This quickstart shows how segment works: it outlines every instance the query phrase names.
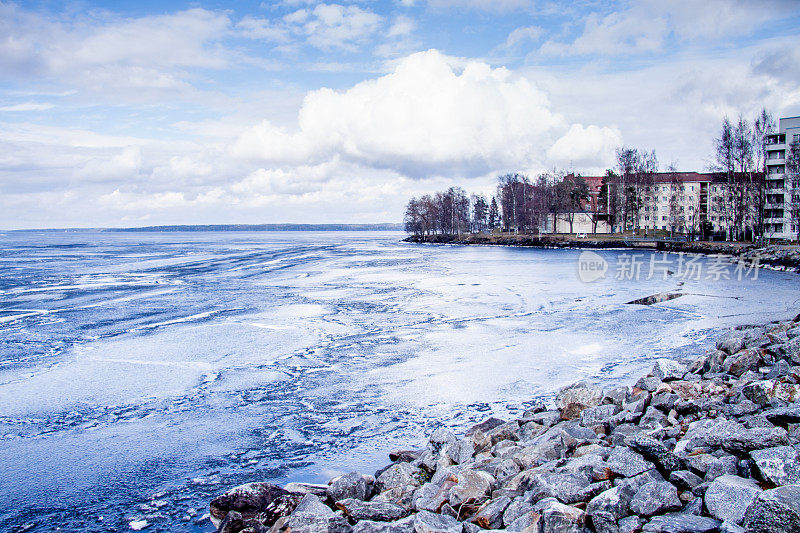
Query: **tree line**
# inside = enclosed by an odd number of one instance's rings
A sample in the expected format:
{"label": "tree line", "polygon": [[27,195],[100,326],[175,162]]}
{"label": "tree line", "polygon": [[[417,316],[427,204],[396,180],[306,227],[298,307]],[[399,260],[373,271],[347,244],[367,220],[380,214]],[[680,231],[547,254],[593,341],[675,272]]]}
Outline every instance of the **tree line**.
{"label": "tree line", "polygon": [[[667,179],[662,175],[656,180],[660,165],[655,151],[623,146],[617,149],[615,167],[606,171],[599,190],[593,196],[585,178],[556,168],[531,178],[521,173],[509,173],[498,177],[495,194],[489,198],[481,194],[468,195],[461,187],[452,187],[444,191],[413,198],[407,203],[404,220],[406,231],[415,235],[454,234],[500,230],[508,232],[537,233],[544,227],[556,228],[558,219],[564,221],[572,234],[576,213],[586,213],[595,234],[601,221],[607,223],[611,232],[638,231],[648,226],[648,217],[652,217],[653,224],[691,234],[711,232],[711,223],[700,216],[699,196],[683,195],[679,174],[672,163],[666,166]],[[714,142],[714,152],[709,170],[718,173],[711,185],[720,185],[709,191],[708,207],[715,211],[730,240],[764,235],[771,191],[765,179],[768,151],[765,138],[776,131],[775,122],[770,113],[763,109],[751,122],[740,115],[735,123],[726,117]],[[794,224],[800,223],[800,143],[794,142],[786,156],[786,186],[791,192],[789,211]],[[666,214],[656,211],[661,187],[668,185]],[[688,205],[690,197],[697,205]],[[664,215],[669,221],[663,224]]]}

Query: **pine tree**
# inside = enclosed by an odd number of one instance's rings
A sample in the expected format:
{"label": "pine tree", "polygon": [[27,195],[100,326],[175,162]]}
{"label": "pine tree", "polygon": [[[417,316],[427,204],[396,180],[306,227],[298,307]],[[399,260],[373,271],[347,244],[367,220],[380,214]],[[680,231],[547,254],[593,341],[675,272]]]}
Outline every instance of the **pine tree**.
{"label": "pine tree", "polygon": [[497,202],[495,197],[493,195],[491,202],[488,215],[489,219],[489,229],[493,229],[498,226],[499,218],[499,212]]}

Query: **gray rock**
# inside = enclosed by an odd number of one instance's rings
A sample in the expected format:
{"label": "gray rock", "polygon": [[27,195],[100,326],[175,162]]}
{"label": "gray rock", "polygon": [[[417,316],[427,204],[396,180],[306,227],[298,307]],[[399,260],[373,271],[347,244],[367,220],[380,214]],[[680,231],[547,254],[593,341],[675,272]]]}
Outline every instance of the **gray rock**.
{"label": "gray rock", "polygon": [[728,354],[733,354],[739,351],[744,347],[745,343],[744,335],[738,331],[733,331],[721,339],[717,344],[718,349],[727,353]]}
{"label": "gray rock", "polygon": [[443,449],[457,441],[455,434],[451,431],[443,428],[439,428],[429,435],[428,449],[432,451],[437,456]]}
{"label": "gray rock", "polygon": [[454,518],[449,516],[437,514],[427,511],[421,511],[414,516],[414,527],[415,533],[462,533],[462,525]]}
{"label": "gray rock", "polygon": [[786,532],[796,533],[800,532],[800,485],[794,484],[781,487],[761,492],[747,510],[744,520],[744,528],[746,533],[769,533]]}
{"label": "gray rock", "polygon": [[472,517],[471,521],[485,529],[500,529],[503,525],[504,513],[511,503],[511,499],[507,497],[502,497],[497,499],[491,500],[481,507],[476,514]]}
{"label": "gray rock", "polygon": [[670,472],[669,481],[672,483],[680,490],[691,490],[693,489],[702,483],[702,478],[687,470],[682,470],[678,471]]}
{"label": "gray rock", "polygon": [[351,498],[362,500],[368,499],[369,493],[369,488],[363,475],[357,472],[351,472],[334,479],[328,487],[326,492],[331,501],[336,502],[340,500]]}
{"label": "gray rock", "polygon": [[625,477],[632,477],[651,469],[655,468],[654,464],[648,461],[640,454],[624,446],[617,446],[610,455],[606,463],[610,471]]}
{"label": "gray rock", "polygon": [[485,434],[488,431],[502,425],[506,423],[506,421],[495,417],[490,417],[482,422],[473,426],[467,431],[466,436],[471,436],[478,431],[480,431]]}
{"label": "gray rock", "polygon": [[620,408],[614,404],[605,404],[587,408],[581,412],[580,417],[581,424],[586,427],[592,427],[598,425],[607,425],[612,416],[619,412]]}
{"label": "gray rock", "polygon": [[709,464],[704,479],[709,482],[723,475],[736,475],[738,472],[736,457],[729,455],[722,455],[724,456],[714,458]]}
{"label": "gray rock", "polygon": [[744,400],[733,404],[728,404],[726,412],[729,416],[739,417],[756,413],[760,410],[760,406],[749,400]]}
{"label": "gray rock", "polygon": [[593,530],[597,533],[618,533],[619,529],[615,518],[610,512],[597,512],[589,517]]}
{"label": "gray rock", "polygon": [[448,457],[456,464],[462,464],[471,460],[475,452],[474,446],[471,440],[467,439],[462,439],[446,447],[444,453]]}
{"label": "gray rock", "polygon": [[570,420],[578,417],[581,411],[589,407],[593,407],[599,405],[603,398],[603,393],[600,388],[583,381],[562,388],[557,394],[556,403],[561,414],[561,418],[565,420]]}
{"label": "gray rock", "polygon": [[790,406],[771,409],[764,412],[763,414],[771,423],[781,426],[785,426],[791,423],[793,424],[800,423],[800,404],[795,404]]}
{"label": "gray rock", "polygon": [[756,349],[744,349],[726,358],[723,367],[724,371],[735,376],[741,376],[748,371],[756,371],[761,363],[762,359],[760,352]]}
{"label": "gray rock", "polygon": [[278,518],[290,515],[303,498],[302,494],[291,493],[273,484],[260,482],[256,482],[238,486],[215,498],[210,504],[210,515],[212,523],[218,527],[230,511],[235,511],[241,514],[243,520],[247,520],[261,514],[264,524],[270,527]]}
{"label": "gray rock", "polygon": [[671,472],[685,468],[684,463],[660,441],[643,433],[640,433],[629,437],[624,441],[627,445],[647,459],[655,463],[662,471]]}
{"label": "gray rock", "polygon": [[721,447],[727,451],[742,454],[753,450],[778,446],[787,443],[787,432],[782,428],[768,428],[748,429],[744,425],[725,419],[709,419],[693,422],[686,433],[676,445],[674,452],[679,455],[684,451],[690,452],[698,448],[714,448]]}
{"label": "gray rock", "polygon": [[644,520],[636,516],[630,516],[618,520],[618,527],[620,533],[638,533],[641,529],[642,525],[644,524]]}
{"label": "gray rock", "polygon": [[541,509],[540,511],[542,524],[541,529],[541,533],[583,533],[586,522],[586,513],[580,509],[563,504],[553,499],[547,499],[541,501],[536,507]]}
{"label": "gray rock", "polygon": [[687,514],[677,513],[671,513],[665,515],[652,518],[642,529],[642,533],[717,533],[720,522],[714,519]]}
{"label": "gray rock", "polygon": [[540,533],[542,525],[541,522],[541,514],[532,508],[530,511],[527,511],[520,516],[511,523],[507,525],[506,530],[513,532],[536,533]]}
{"label": "gray rock", "polygon": [[662,383],[661,379],[654,376],[646,376],[639,379],[635,384],[635,388],[646,391],[650,392],[654,392]]}
{"label": "gray rock", "polygon": [[414,487],[420,486],[419,469],[415,468],[409,463],[397,463],[380,474],[377,478],[375,484],[379,492],[383,492],[387,490],[395,488],[404,489],[409,486]]}
{"label": "gray rock", "polygon": [[526,492],[526,498],[530,501],[537,501],[541,499],[551,497],[556,498],[565,504],[574,503],[581,500],[584,491],[590,484],[589,480],[586,476],[581,474],[555,473],[546,472],[539,474],[534,474],[531,478],[528,490]]}
{"label": "gray rock", "polygon": [[601,403],[604,404],[610,404],[615,405],[621,409],[624,403],[629,398],[630,391],[627,386],[620,386],[604,390],[604,394]]}
{"label": "gray rock", "polygon": [[651,400],[651,406],[660,410],[665,413],[669,412],[680,398],[677,394],[665,392],[661,392],[663,393],[654,394]]}
{"label": "gray rock", "polygon": [[344,512],[346,516],[355,521],[365,520],[376,521],[395,521],[405,517],[408,513],[404,508],[398,505],[387,502],[375,501],[365,501],[353,498],[348,498],[336,502],[336,506]]}
{"label": "gray rock", "polygon": [[482,502],[488,495],[494,482],[494,478],[489,474],[485,472],[472,470],[465,470],[457,475],[457,483],[449,490],[448,501],[455,509],[464,504]]}
{"label": "gray rock", "polygon": [[708,488],[704,498],[709,514],[722,521],[729,521],[739,524],[744,517],[747,508],[761,491],[753,480],[730,475],[723,475],[714,480]]}
{"label": "gray rock", "polygon": [[401,520],[390,522],[382,522],[362,520],[355,524],[352,529],[352,533],[414,533],[414,516],[410,516]]}
{"label": "gray rock", "polygon": [[729,522],[723,522],[719,528],[719,533],[744,533],[744,528],[736,524]]}
{"label": "gray rock", "polygon": [[750,452],[750,455],[761,478],[763,480],[777,486],[800,483],[800,455],[794,448],[787,446],[781,446],[779,447],[769,448]]}
{"label": "gray rock", "polygon": [[325,505],[315,495],[307,494],[301,501],[291,515],[287,523],[293,533],[349,533],[352,529],[345,518],[333,512],[330,508]]}
{"label": "gray rock", "polygon": [[503,524],[507,527],[526,513],[533,510],[533,505],[523,498],[522,497],[513,499],[503,513]]}
{"label": "gray rock", "polygon": [[534,414],[530,417],[531,421],[546,427],[550,427],[556,424],[561,421],[561,415],[559,411],[545,411]]}
{"label": "gray rock", "polygon": [[414,500],[413,504],[415,509],[419,511],[425,510],[439,513],[444,504],[448,503],[450,489],[457,483],[452,480],[445,480],[440,484],[429,482],[424,484],[419,490],[414,493]]}
{"label": "gray rock", "polygon": [[669,359],[659,358],[656,361],[651,373],[655,377],[663,381],[681,379],[687,371],[686,365],[677,361]]}
{"label": "gray rock", "polygon": [[771,380],[784,376],[789,375],[792,371],[791,367],[788,362],[784,360],[780,360],[774,365],[772,367],[766,376],[766,379]]}
{"label": "gray rock", "polygon": [[682,506],[678,496],[676,488],[671,484],[667,482],[649,482],[639,489],[631,500],[630,505],[631,511],[641,516],[651,516],[669,511],[679,510]]}
{"label": "gray rock", "polygon": [[588,504],[586,510],[590,516],[601,512],[610,513],[618,519],[628,514],[629,505],[635,491],[628,487],[622,486],[618,486],[605,491],[594,497]]}

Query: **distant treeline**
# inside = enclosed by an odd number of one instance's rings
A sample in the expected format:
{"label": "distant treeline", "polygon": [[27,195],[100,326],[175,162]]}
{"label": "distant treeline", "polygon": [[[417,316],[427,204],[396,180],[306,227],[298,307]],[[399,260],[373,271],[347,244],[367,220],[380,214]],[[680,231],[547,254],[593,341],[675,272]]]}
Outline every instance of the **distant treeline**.
{"label": "distant treeline", "polygon": [[380,224],[238,224],[216,225],[175,225],[153,226],[130,228],[111,228],[104,231],[125,232],[205,232],[222,231],[245,232],[272,231],[402,231],[404,227],[402,223],[384,223]]}

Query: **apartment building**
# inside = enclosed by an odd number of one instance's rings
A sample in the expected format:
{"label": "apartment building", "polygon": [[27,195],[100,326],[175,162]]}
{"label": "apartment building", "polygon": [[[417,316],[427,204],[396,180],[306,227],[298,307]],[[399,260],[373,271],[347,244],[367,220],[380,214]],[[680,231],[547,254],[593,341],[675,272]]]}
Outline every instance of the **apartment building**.
{"label": "apartment building", "polygon": [[800,143],[800,117],[787,117],[779,119],[779,125],[778,132],[767,136],[765,149],[766,153],[766,193],[765,216],[765,231],[768,237],[772,237],[792,239],[798,235],[798,222],[793,219],[791,210],[793,195],[800,194],[797,187],[791,181],[787,175],[786,168],[786,158],[792,143]]}
{"label": "apartment building", "polygon": [[[682,234],[698,234],[706,232],[724,233],[729,230],[732,222],[729,204],[731,188],[726,175],[718,173],[678,172],[652,174],[646,185],[641,185],[637,194],[641,207],[638,213],[638,218],[629,217],[625,229],[658,230]],[[601,193],[604,176],[585,176],[592,197],[585,207],[588,213],[607,213],[602,219],[606,223],[599,225],[599,232],[609,232],[613,223],[614,231],[620,231],[623,225],[621,208],[617,209],[617,220],[611,221],[608,212],[608,206],[603,204]],[[747,213],[742,221],[744,226],[751,227],[755,226],[755,214],[757,210],[757,197],[746,199],[751,205],[744,209]],[[759,175],[747,179],[760,179]]]}

